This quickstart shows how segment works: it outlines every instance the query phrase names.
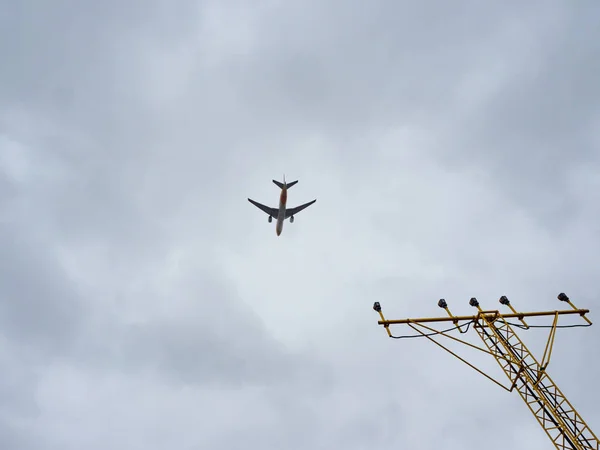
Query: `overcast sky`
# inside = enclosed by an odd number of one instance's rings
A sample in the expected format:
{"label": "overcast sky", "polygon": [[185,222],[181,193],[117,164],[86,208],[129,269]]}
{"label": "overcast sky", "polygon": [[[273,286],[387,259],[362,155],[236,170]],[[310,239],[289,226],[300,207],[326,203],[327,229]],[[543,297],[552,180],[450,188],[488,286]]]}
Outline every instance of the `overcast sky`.
{"label": "overcast sky", "polygon": [[[506,294],[518,310],[560,310],[557,294],[564,290],[598,325],[559,331],[549,372],[595,432],[600,433],[598,380],[600,213],[600,4],[596,1],[343,1],[339,0],[267,1],[114,0],[96,1],[0,0],[0,446],[3,450],[314,449],[366,450],[391,445],[412,450],[449,449],[547,449],[550,442],[516,392],[509,394],[425,340],[389,340],[371,307],[378,300],[389,318],[443,315],[436,302],[443,296],[455,314],[473,313],[467,300],[475,295],[486,310],[498,308],[497,298]],[[318,199],[277,237],[272,222],[246,198],[277,207],[279,190],[272,182],[285,174],[287,181],[300,180],[287,195],[290,207]],[[533,329],[522,336],[541,359],[546,331]],[[472,361],[505,381],[492,357],[468,353]],[[394,334],[412,333],[409,328],[396,327]]]}

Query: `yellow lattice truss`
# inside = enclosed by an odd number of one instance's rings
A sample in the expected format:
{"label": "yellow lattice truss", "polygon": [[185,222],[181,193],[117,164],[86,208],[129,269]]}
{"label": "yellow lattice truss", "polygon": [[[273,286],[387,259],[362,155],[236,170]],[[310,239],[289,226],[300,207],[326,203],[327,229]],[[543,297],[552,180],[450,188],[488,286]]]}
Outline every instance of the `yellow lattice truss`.
{"label": "yellow lattice truss", "polygon": [[[546,372],[550,359],[559,316],[578,314],[591,326],[591,321],[585,316],[590,310],[576,308],[565,294],[561,293],[557,298],[571,306],[570,310],[517,313],[504,295],[500,299],[500,303],[510,308],[511,313],[502,314],[498,311],[483,311],[474,297],[470,301],[470,305],[478,309],[478,314],[471,316],[452,316],[444,299],[440,300],[438,305],[447,311],[448,317],[441,317],[393,320],[386,320],[382,313],[380,304],[376,302],[373,307],[380,315],[379,324],[384,326],[389,336],[394,337],[390,330],[390,325],[404,323],[507,391],[517,391],[557,449],[592,450],[600,450],[600,441],[561,391]],[[496,360],[510,381],[510,387],[505,386],[437,341],[431,336],[443,336],[494,356]],[[521,328],[529,329],[525,317],[552,316],[553,321],[541,363],[536,359],[516,333],[507,319],[515,318],[521,321]],[[448,332],[458,329],[461,333],[467,333],[461,327],[472,324],[486,348],[479,347],[448,334]],[[454,322],[455,328],[451,330],[437,331],[424,323]]]}

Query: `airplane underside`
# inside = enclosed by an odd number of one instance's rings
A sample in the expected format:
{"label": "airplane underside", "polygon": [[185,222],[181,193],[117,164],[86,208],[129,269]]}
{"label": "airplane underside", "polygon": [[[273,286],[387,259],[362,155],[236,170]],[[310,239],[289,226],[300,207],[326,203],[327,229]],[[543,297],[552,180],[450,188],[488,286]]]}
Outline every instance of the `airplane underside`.
{"label": "airplane underside", "polygon": [[285,220],[289,218],[291,224],[294,222],[294,215],[316,202],[316,199],[309,202],[293,208],[286,208],[287,196],[287,190],[298,182],[297,180],[292,182],[286,183],[285,178],[283,183],[273,180],[274,184],[281,188],[280,203],[278,208],[272,208],[257,202],[249,198],[248,201],[268,215],[268,222],[272,224],[273,218],[277,218],[276,229],[277,235],[281,234]]}

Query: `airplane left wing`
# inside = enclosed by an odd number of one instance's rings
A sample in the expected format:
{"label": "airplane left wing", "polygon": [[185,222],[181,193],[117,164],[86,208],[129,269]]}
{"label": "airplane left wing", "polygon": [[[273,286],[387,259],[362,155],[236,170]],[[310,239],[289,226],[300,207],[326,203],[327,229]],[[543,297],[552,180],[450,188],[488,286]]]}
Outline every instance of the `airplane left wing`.
{"label": "airplane left wing", "polygon": [[316,199],[314,200],[299,206],[292,208],[286,209],[286,219],[296,214],[316,202]]}
{"label": "airplane left wing", "polygon": [[263,211],[270,216],[275,218],[278,216],[279,210],[278,208],[272,208],[259,203],[249,198],[248,197],[248,201]]}

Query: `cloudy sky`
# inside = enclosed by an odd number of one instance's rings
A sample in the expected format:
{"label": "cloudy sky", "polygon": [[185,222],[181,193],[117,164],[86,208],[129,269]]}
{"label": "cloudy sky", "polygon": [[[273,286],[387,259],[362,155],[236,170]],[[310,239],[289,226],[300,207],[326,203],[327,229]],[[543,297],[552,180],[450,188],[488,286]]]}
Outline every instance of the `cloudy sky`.
{"label": "cloudy sky", "polygon": [[[549,441],[516,392],[509,394],[425,340],[389,340],[371,307],[378,300],[390,319],[444,314],[435,303],[443,296],[454,313],[469,314],[468,298],[476,295],[484,308],[497,308],[499,295],[507,295],[519,310],[550,310],[562,308],[555,296],[562,290],[600,322],[598,293],[600,238],[600,8],[597,1],[358,1],[128,0],[84,1],[0,0],[0,373],[0,446],[3,450],[126,449],[371,449],[389,445],[410,449],[478,449],[485,438],[487,449],[546,449]],[[600,432],[597,349],[600,328],[560,330],[549,372],[595,431]],[[247,197],[276,207],[279,191],[270,180],[300,180],[289,192],[290,206],[318,199],[277,237],[265,214],[248,203]],[[523,336],[541,358],[546,331],[534,329]],[[505,381],[492,358],[474,354],[471,360]],[[412,332],[399,326],[394,334]]]}

